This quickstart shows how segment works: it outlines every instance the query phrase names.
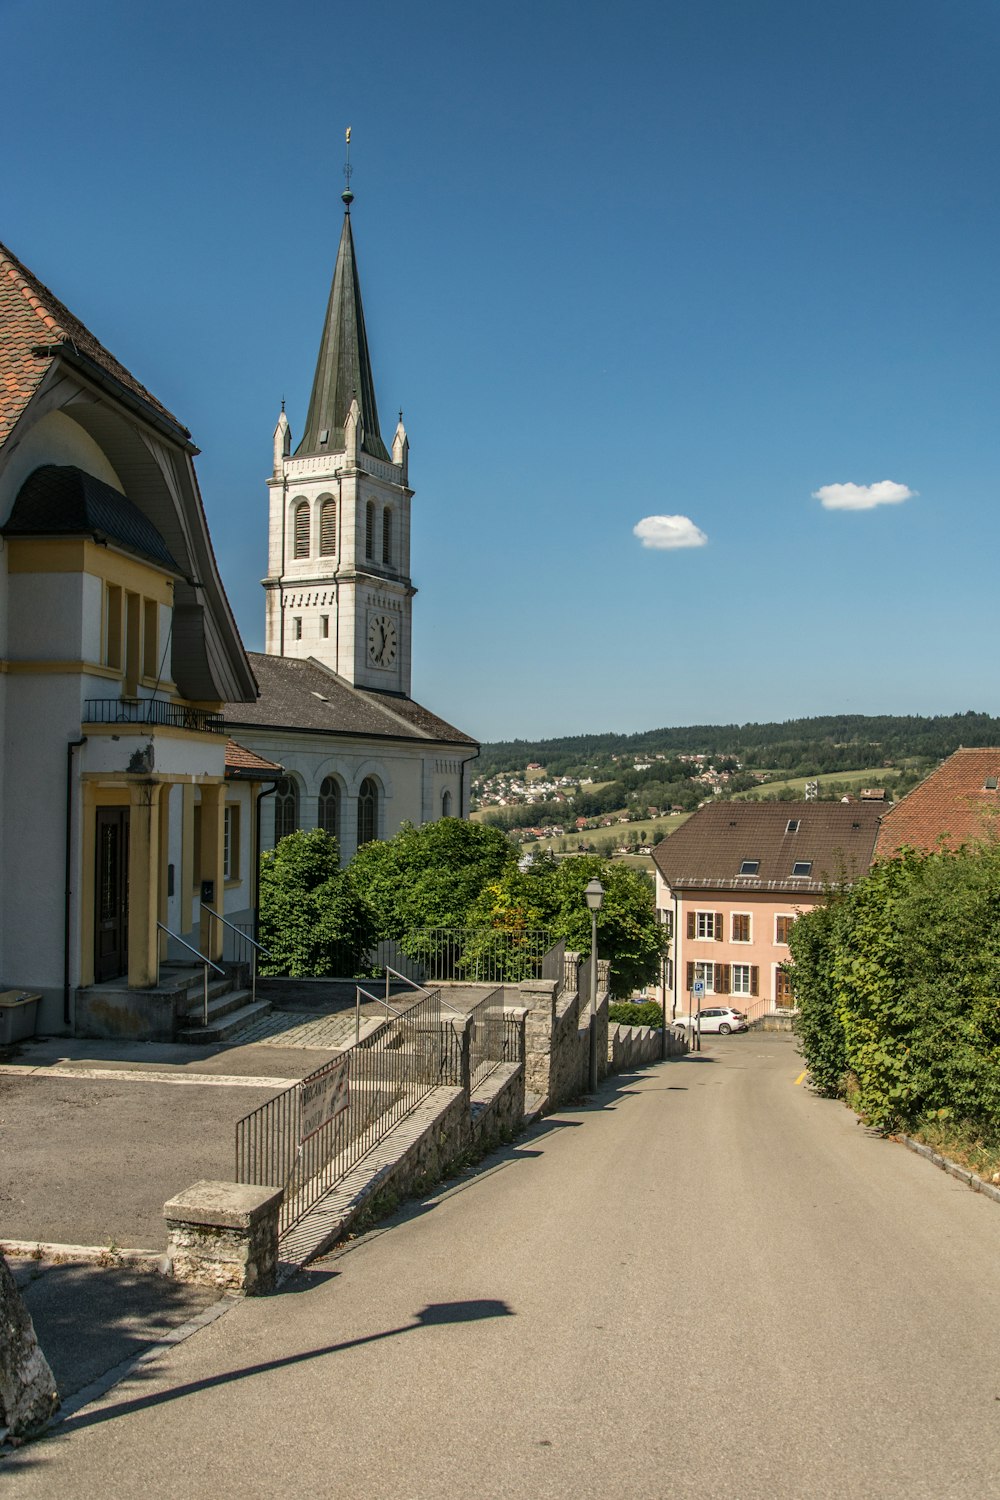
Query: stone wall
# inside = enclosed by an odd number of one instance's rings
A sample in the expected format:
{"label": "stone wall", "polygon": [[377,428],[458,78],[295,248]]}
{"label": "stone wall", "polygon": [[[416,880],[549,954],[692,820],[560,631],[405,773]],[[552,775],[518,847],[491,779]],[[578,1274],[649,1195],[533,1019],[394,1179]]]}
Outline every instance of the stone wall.
{"label": "stone wall", "polygon": [[503,1064],[472,1094],[470,1104],[471,1130],[471,1146],[476,1152],[489,1150],[496,1145],[512,1139],[522,1128],[525,1111],[525,1073],[523,1063]]}
{"label": "stone wall", "polygon": [[[612,1023],[608,1031],[607,1058],[607,1072],[621,1073],[659,1061],[663,1058],[663,1033],[661,1029]],[[690,1049],[686,1036],[678,1029],[669,1028],[667,1032],[667,1058],[684,1056]]]}
{"label": "stone wall", "polygon": [[[541,1098],[544,1112],[588,1092],[590,1073],[590,1027],[588,971],[577,955],[567,954],[566,959],[567,984],[563,988],[555,981],[527,980],[518,987],[519,1002],[528,1010],[525,1026],[526,1089]],[[607,1074],[608,1020],[607,966],[599,963],[598,1006],[594,1024],[598,1083]]]}

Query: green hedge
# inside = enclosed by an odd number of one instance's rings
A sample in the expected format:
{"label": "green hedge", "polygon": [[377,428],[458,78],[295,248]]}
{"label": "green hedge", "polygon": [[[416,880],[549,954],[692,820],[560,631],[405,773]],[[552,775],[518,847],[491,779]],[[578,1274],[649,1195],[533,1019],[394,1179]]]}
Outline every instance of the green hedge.
{"label": "green hedge", "polygon": [[634,1026],[645,1026],[659,1028],[663,1026],[663,1014],[661,1006],[657,1002],[648,1001],[646,1002],[611,1002],[608,1013],[610,1022]]}
{"label": "green hedge", "polygon": [[885,1131],[915,1126],[929,1117],[958,1119],[992,1132],[1000,1128],[1000,846],[991,843],[957,852],[913,853],[881,863],[851,888],[832,893],[826,904],[799,919],[791,932],[792,984],[800,1012],[797,1027],[804,1057],[817,1089],[830,1095],[851,1091],[852,1103],[870,1124]]}

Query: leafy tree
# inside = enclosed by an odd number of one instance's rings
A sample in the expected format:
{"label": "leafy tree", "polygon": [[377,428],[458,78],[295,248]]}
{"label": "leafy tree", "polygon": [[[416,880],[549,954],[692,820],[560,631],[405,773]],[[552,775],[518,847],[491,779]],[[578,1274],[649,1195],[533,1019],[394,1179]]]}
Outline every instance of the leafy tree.
{"label": "leafy tree", "polygon": [[268,975],[287,974],[297,978],[360,973],[366,953],[374,944],[375,932],[369,909],[346,874],[339,870],[337,842],[321,829],[297,831],[261,856],[260,897],[260,940],[272,957],[261,962],[261,972]]}
{"label": "leafy tree", "polygon": [[513,847],[501,831],[486,825],[448,817],[418,828],[406,823],[391,841],[366,843],[358,850],[349,867],[351,881],[372,912],[379,938],[400,939],[431,927],[465,927],[470,908],[488,881],[499,879],[516,858]]}

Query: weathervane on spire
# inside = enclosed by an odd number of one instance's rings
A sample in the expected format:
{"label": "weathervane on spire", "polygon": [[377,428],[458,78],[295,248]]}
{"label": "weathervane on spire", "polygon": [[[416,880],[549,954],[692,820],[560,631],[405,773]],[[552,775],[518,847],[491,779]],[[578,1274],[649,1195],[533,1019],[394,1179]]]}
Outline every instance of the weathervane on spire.
{"label": "weathervane on spire", "polygon": [[345,159],[344,174],[346,186],[341,199],[346,204],[346,211],[349,213],[354,197],[350,187],[352,168],[350,162],[351,127],[347,126],[345,137]]}

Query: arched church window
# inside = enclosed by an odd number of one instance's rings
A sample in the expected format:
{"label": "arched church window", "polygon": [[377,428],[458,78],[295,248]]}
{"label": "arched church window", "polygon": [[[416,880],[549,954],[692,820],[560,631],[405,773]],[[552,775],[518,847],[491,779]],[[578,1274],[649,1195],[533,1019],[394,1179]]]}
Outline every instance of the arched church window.
{"label": "arched church window", "polygon": [[336,499],[328,498],[322,501],[320,508],[320,556],[333,556],[336,552]]}
{"label": "arched church window", "polygon": [[274,795],[274,846],[278,844],[281,839],[294,832],[299,827],[299,810],[298,787],[291,777],[282,777],[277,784],[277,789]]}
{"label": "arched church window", "polygon": [[377,836],[378,810],[378,788],[373,778],[369,777],[362,782],[358,798],[358,812],[357,841],[358,847],[375,840]]}
{"label": "arched church window", "polygon": [[371,559],[374,555],[374,528],[375,508],[373,502],[368,502],[366,508],[365,557]]}
{"label": "arched church window", "polygon": [[451,816],[452,798],[450,790],[447,789],[443,791],[441,801],[441,814],[442,818],[448,818]]}
{"label": "arched church window", "polygon": [[296,559],[308,557],[310,544],[310,525],[309,506],[305,500],[296,505],[294,512],[294,555]]}
{"label": "arched church window", "polygon": [[326,777],[321,784],[318,811],[318,826],[333,838],[340,839],[340,787],[334,777]]}
{"label": "arched church window", "polygon": [[390,507],[386,506],[383,511],[382,524],[382,562],[386,565],[391,564],[392,552],[392,512]]}

